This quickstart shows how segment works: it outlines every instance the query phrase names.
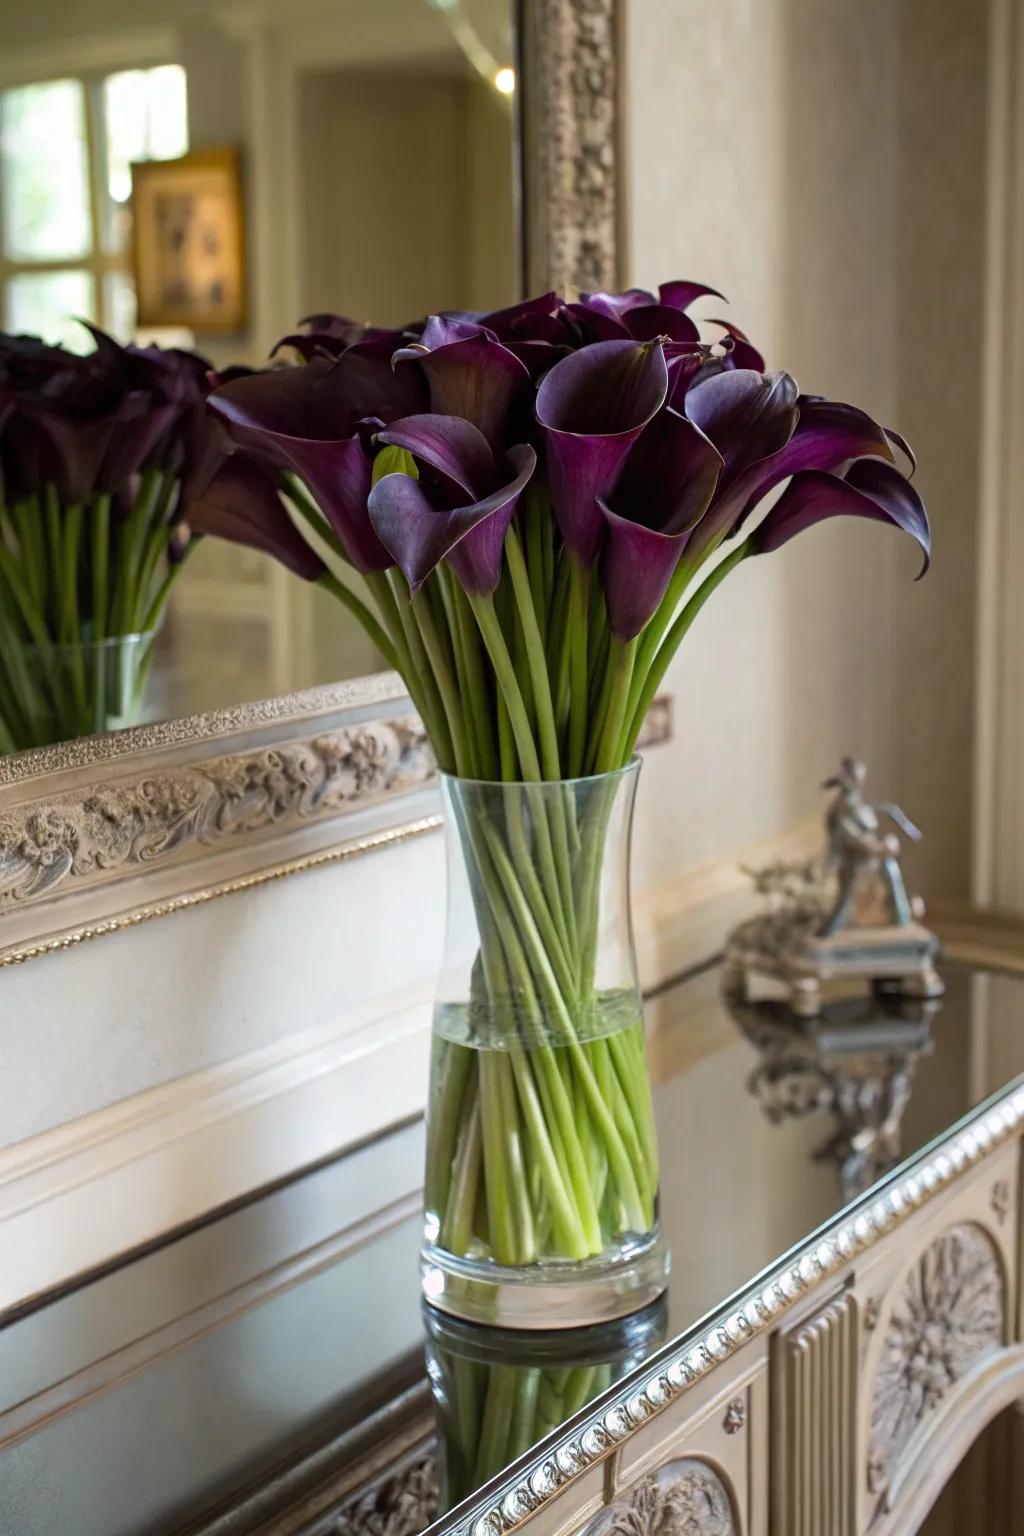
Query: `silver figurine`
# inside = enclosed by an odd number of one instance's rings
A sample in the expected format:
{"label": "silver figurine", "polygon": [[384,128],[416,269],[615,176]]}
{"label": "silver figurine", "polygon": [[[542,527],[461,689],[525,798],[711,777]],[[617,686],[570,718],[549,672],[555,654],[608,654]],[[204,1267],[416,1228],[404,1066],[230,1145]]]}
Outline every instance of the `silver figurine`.
{"label": "silver figurine", "polygon": [[824,983],[858,979],[916,998],[940,997],[945,987],[935,967],[939,941],[923,924],[924,904],[909,893],[900,863],[900,838],[885,826],[886,821],[915,842],[922,837],[917,828],[894,803],[873,804],[864,796],[865,766],[845,757],[837,774],[826,780],[822,788],[835,791],[826,813],[826,849],[822,859],[800,864],[778,863],[750,873],[757,893],[769,897],[769,909],[739,926],[729,939],[725,959],[725,985],[749,998],[766,982],[774,983],[798,1014],[812,1018],[821,1011]]}

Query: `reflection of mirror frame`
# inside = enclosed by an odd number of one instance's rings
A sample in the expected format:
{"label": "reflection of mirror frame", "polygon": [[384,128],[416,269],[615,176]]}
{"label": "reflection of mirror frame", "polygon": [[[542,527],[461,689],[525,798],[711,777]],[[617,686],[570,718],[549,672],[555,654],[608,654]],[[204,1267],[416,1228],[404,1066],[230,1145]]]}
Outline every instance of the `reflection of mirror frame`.
{"label": "reflection of mirror frame", "polygon": [[[0,967],[260,883],[412,837],[437,825],[425,740],[397,677],[386,674],[74,742],[0,760]],[[617,0],[518,0],[523,252],[527,292],[555,286],[571,290],[614,286],[618,275]]]}

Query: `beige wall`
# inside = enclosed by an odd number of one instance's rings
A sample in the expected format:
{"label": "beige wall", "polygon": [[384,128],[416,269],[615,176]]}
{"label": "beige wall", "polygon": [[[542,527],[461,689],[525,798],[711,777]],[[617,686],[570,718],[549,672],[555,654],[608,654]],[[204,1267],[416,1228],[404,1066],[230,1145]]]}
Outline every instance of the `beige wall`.
{"label": "beige wall", "polygon": [[300,160],[302,171],[302,304],[305,310],[330,309],[381,324],[401,324],[433,311],[451,308],[495,308],[516,298],[512,195],[511,121],[492,91],[464,76],[424,75],[423,71],[335,70],[302,74]]}
{"label": "beige wall", "polygon": [[928,581],[913,586],[914,552],[900,536],[874,526],[829,526],[735,574],[702,616],[669,676],[677,702],[677,744],[650,760],[640,852],[643,883],[716,856],[810,814],[819,803],[817,784],[843,751],[866,757],[878,796],[899,799],[930,835],[916,865],[928,890],[962,894],[968,880],[975,505],[984,169],[985,5],[929,0],[626,0],[629,278],[647,284],[682,275],[709,281],[729,295],[736,320],[764,347],[770,366],[786,366],[806,390],[853,400],[909,434],[922,459],[919,483],[932,511],[937,559]]}

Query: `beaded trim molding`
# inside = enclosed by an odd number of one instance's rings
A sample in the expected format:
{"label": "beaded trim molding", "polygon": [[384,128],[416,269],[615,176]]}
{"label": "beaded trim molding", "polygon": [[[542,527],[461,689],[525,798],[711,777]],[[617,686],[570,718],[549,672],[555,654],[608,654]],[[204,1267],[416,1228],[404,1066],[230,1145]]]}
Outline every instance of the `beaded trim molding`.
{"label": "beaded trim molding", "polygon": [[916,1162],[904,1176],[861,1206],[838,1217],[824,1235],[808,1242],[758,1286],[750,1289],[728,1314],[633,1381],[611,1404],[599,1409],[530,1466],[511,1484],[499,1489],[493,1500],[466,1522],[443,1527],[455,1536],[507,1536],[552,1501],[566,1486],[609,1455],[625,1440],[752,1340],[772,1330],[811,1288],[840,1272],[908,1218],[1019,1133],[1024,1122],[1024,1080],[1018,1079],[993,1103],[982,1105],[969,1122]]}

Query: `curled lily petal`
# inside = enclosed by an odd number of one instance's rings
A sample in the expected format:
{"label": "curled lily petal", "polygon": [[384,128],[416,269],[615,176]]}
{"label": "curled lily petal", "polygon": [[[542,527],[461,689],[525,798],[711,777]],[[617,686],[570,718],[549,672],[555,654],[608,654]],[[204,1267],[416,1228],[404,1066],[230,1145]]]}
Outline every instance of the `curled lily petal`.
{"label": "curled lily petal", "polygon": [[210,395],[210,407],[225,421],[234,440],[274,463],[291,468],[303,481],[338,536],[352,565],[363,574],[388,568],[392,562],[374,532],[366,513],[366,499],[370,489],[371,464],[353,418],[349,381],[343,377],[339,365],[318,361],[303,366],[254,375],[233,381]]}
{"label": "curled lily petal", "polygon": [[907,478],[912,478],[916,470],[917,464],[916,456],[910,444],[899,432],[891,428],[885,428],[885,437],[901,451],[909,463],[910,471]]}
{"label": "curled lily petal", "polygon": [[638,340],[652,340],[662,335],[674,342],[698,343],[700,338],[698,327],[692,319],[677,308],[659,304],[636,306],[626,314],[625,323],[631,335]]}
{"label": "curled lily petal", "polygon": [[630,310],[640,306],[652,305],[658,302],[653,293],[639,288],[632,288],[619,293],[600,291],[580,293],[579,304],[587,309],[604,315],[610,319],[621,321]]}
{"label": "curled lily petal", "polygon": [[890,523],[909,534],[921,549],[924,557],[919,576],[924,574],[930,562],[930,530],[926,511],[920,497],[906,479],[892,466],[878,460],[865,459],[853,464],[844,477],[817,470],[804,471],[796,474],[751,537],[755,553],[768,553],[780,547],[805,529],[834,516],[847,515]]}
{"label": "curled lily petal", "polygon": [[805,469],[833,470],[848,461],[869,457],[880,458],[892,463],[893,455],[886,431],[861,409],[841,402],[801,399],[798,424],[790,439],[778,453],[754,463],[733,482],[732,493],[741,509],[741,522],[765,494],[791,475]]}
{"label": "curled lily petal", "polygon": [[719,291],[701,283],[677,280],[659,285],[658,297],[661,304],[684,310],[698,298],[704,296],[713,296],[724,300],[724,296]]}
{"label": "curled lily petal", "polygon": [[722,454],[727,478],[751,462],[779,452],[793,434],[799,417],[797,384],[789,374],[782,372],[762,374],[753,370],[734,369],[693,384],[686,396],[686,415],[705,432]]}
{"label": "curled lily petal", "polygon": [[646,626],[658,607],[692,531],[703,516],[713,496],[722,461],[720,454],[695,425],[671,410],[664,410],[646,427],[632,450],[610,500],[598,499],[608,530],[602,565],[602,578],[610,626],[616,637],[629,640]]}
{"label": "curled lily petal", "polygon": [[492,484],[495,476],[495,460],[486,439],[472,423],[461,418],[428,413],[403,419],[376,434],[378,442],[407,450],[473,498]]}
{"label": "curled lily petal", "polygon": [[420,343],[395,354],[396,364],[417,363],[428,384],[431,411],[440,415],[462,417],[476,425],[496,453],[503,449],[518,399],[530,386],[530,371],[516,355],[481,326],[465,321],[431,316]]}
{"label": "curled lily petal", "polygon": [[665,400],[669,380],[662,346],[625,340],[596,343],[564,358],[544,377],[537,394],[536,414],[545,436],[548,476],[556,518],[572,555],[587,568],[595,561],[605,526],[596,498],[609,493],[631,446]]}
{"label": "curled lily petal", "polygon": [[280,499],[278,474],[270,467],[245,454],[237,454],[228,460],[189,508],[189,525],[194,533],[208,534],[270,554],[297,575],[311,581],[317,579],[325,569],[322,561],[294,526]]}
{"label": "curled lily petal", "polygon": [[736,523],[750,494],[744,473],[779,454],[794,434],[799,417],[798,392],[795,381],[786,373],[759,374],[755,371],[737,369],[718,373],[693,383],[684,396],[685,415],[698,424],[723,455],[723,467],[714,503],[697,534],[692,553],[699,553],[729,534]]}
{"label": "curled lily petal", "polygon": [[585,343],[595,343],[603,341],[629,339],[632,334],[623,319],[613,313],[581,303],[570,303],[565,306],[564,315],[575,327]]}
{"label": "curled lily petal", "polygon": [[486,497],[465,506],[438,511],[421,482],[403,474],[386,474],[373,488],[369,498],[369,516],[378,535],[404,573],[414,594],[442,560],[448,558],[466,591],[485,593],[493,590],[500,577],[503,542],[521,492],[536,467],[536,454],[531,447],[522,444],[510,450],[506,458],[514,474],[510,481]]}

